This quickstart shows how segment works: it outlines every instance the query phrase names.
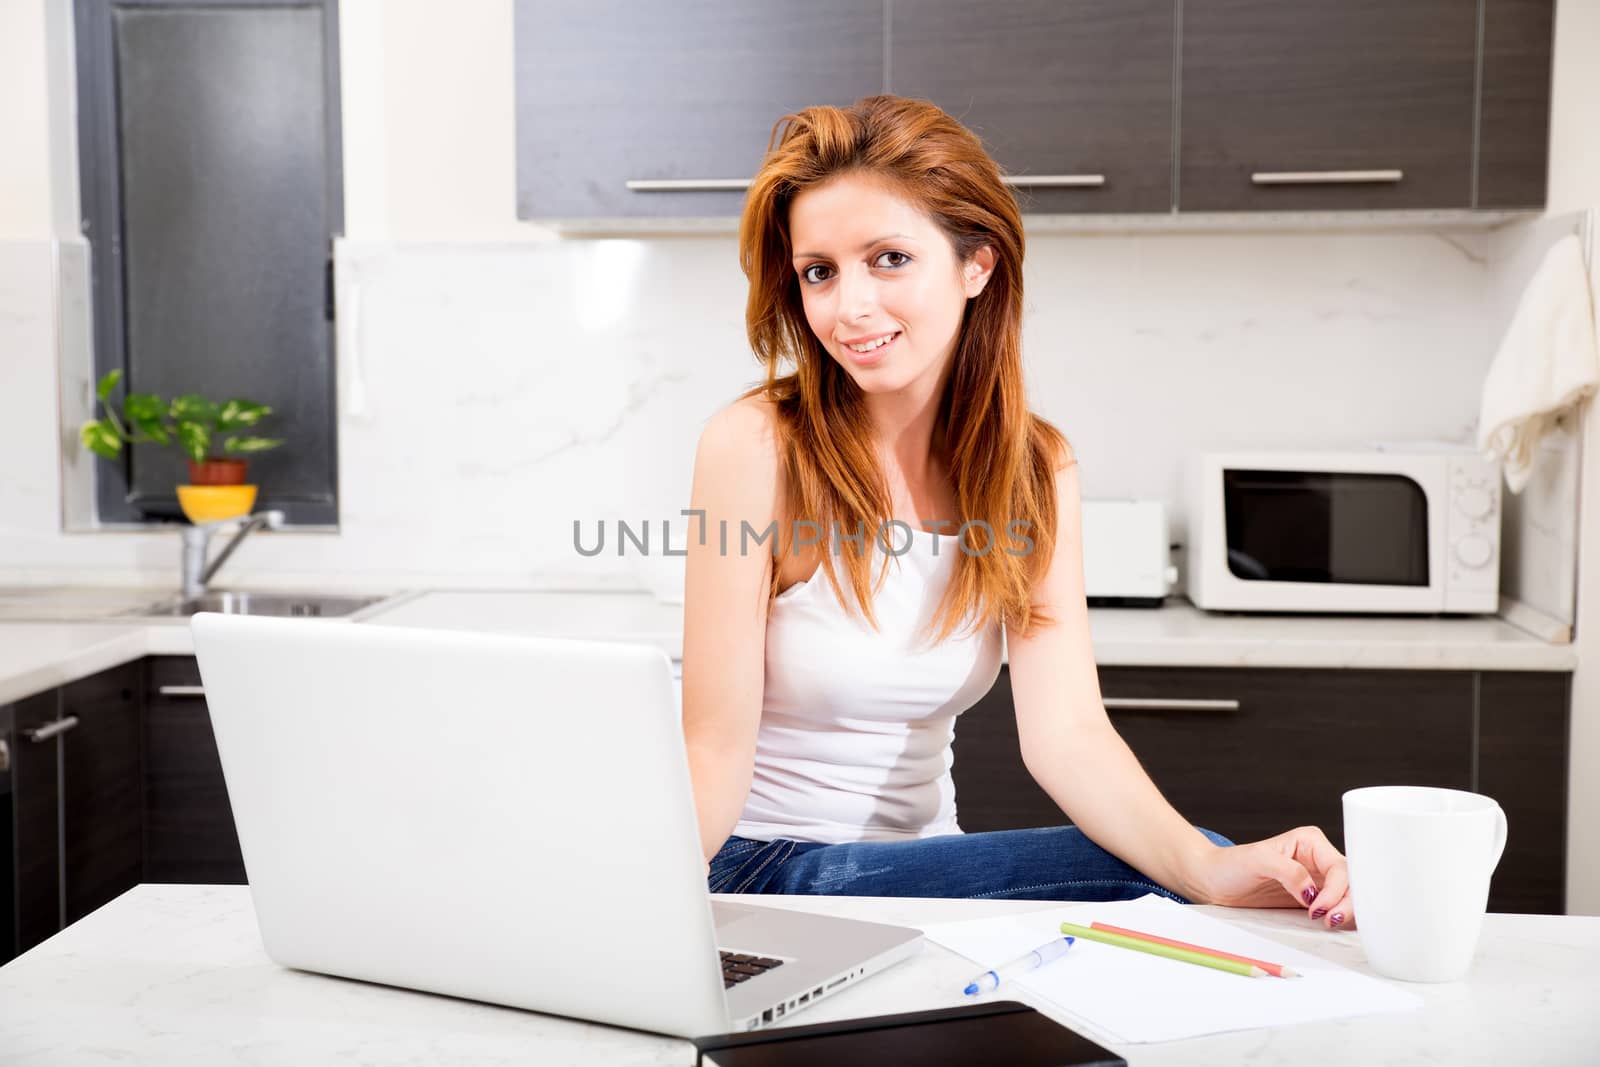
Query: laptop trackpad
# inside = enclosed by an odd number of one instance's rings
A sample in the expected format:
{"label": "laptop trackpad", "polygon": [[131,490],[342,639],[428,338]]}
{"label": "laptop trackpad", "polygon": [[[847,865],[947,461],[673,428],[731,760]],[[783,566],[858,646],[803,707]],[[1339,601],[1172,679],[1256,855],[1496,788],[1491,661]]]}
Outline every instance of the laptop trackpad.
{"label": "laptop trackpad", "polygon": [[759,909],[736,904],[713,901],[713,913],[716,939],[720,948],[736,950],[754,944],[768,936],[771,920],[770,916]]}

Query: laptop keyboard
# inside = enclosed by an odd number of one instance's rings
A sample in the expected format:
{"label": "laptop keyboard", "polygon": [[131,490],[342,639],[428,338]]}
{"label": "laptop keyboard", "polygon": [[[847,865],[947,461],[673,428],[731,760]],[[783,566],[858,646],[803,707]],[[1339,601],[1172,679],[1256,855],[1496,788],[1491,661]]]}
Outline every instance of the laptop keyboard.
{"label": "laptop keyboard", "polygon": [[751,978],[767,972],[781,965],[783,960],[747,954],[720,951],[721,962],[725,988],[730,988]]}

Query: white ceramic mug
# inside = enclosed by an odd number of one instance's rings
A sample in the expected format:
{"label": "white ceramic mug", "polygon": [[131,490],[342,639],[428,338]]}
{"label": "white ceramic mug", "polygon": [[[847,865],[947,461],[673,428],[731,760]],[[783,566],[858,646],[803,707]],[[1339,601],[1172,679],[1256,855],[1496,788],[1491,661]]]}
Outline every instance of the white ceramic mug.
{"label": "white ceramic mug", "polygon": [[1470,968],[1487,903],[1490,877],[1501,857],[1507,838],[1506,816],[1493,798],[1460,790],[1406,786],[1359,788],[1343,793],[1344,831],[1352,900],[1359,936],[1373,970],[1388,977],[1417,982],[1448,982],[1463,978]]}

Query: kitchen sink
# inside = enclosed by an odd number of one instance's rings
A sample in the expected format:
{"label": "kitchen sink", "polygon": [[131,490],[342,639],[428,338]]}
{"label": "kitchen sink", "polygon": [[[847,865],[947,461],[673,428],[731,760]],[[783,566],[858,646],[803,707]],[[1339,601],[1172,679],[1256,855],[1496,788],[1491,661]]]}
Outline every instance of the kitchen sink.
{"label": "kitchen sink", "polygon": [[212,612],[243,615],[288,617],[335,617],[346,616],[388,597],[381,595],[337,595],[260,592],[211,591],[197,597],[177,599],[136,609],[126,614],[149,617],[190,616],[198,612]]}

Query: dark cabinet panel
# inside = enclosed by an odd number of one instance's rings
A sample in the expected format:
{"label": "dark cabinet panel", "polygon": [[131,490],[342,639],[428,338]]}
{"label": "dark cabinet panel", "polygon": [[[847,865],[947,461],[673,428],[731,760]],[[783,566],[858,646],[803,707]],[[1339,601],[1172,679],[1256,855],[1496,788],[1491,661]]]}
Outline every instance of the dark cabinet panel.
{"label": "dark cabinet panel", "polygon": [[1542,208],[1547,201],[1549,128],[1553,42],[1554,4],[1549,0],[1485,0],[1478,161],[1477,208]]}
{"label": "dark cabinet panel", "polygon": [[[1187,0],[1182,4],[1179,209],[1186,211],[1469,208],[1471,204],[1478,5],[1474,0],[1340,0]],[[1399,181],[1298,183],[1263,177],[1269,175],[1391,170],[1402,172]]]}
{"label": "dark cabinet panel", "polygon": [[1124,212],[1533,208],[1545,201],[1553,0],[1344,0],[1004,0],[978,5],[951,0],[833,1],[798,7],[709,0],[639,7],[612,0],[579,8],[556,0],[517,0],[515,25],[519,218],[738,216],[743,189],[665,192],[629,189],[629,181],[743,180],[751,176],[780,116],[811,104],[845,105],[880,90],[933,101],[972,128],[1012,179],[1029,214]]}
{"label": "dark cabinet panel", "polygon": [[[1239,841],[1263,838],[1303,824],[1320,825],[1337,844],[1342,841],[1341,793],[1358,786],[1399,782],[1467,789],[1472,775],[1472,675],[1444,672],[1258,671],[1176,668],[1145,669],[1107,668],[1100,671],[1103,697],[1171,701],[1167,707],[1111,710],[1111,720],[1164,795],[1189,821]],[[1064,817],[1022,767],[1007,674],[983,704],[958,720],[955,775],[962,828],[977,830],[1057,823]],[[1188,707],[1191,701],[1238,702],[1237,710]]]}
{"label": "dark cabinet panel", "polygon": [[58,816],[60,765],[56,740],[30,741],[29,733],[59,719],[60,693],[53,690],[16,703],[13,708],[12,776],[15,849],[15,949],[20,955],[61,929],[60,826]]}
{"label": "dark cabinet panel", "polygon": [[[1509,843],[1491,888],[1491,910],[1559,912],[1563,906],[1569,675],[1537,673],[1253,669],[1103,668],[1099,677],[1108,706],[1126,698],[1160,702],[1163,707],[1110,710],[1111,720],[1167,799],[1190,821],[1239,841],[1257,840],[1303,824],[1318,825],[1342,848],[1342,793],[1364,785],[1413,784],[1481,791],[1498,799],[1509,817]],[[960,823],[967,832],[1060,824],[1065,817],[1022,766],[1007,669],[990,693],[957,721],[953,766]],[[1195,707],[1194,702],[1237,702],[1237,708]]]}
{"label": "dark cabinet panel", "polygon": [[16,917],[17,867],[15,813],[15,797],[13,785],[12,755],[16,747],[13,709],[12,705],[0,705],[0,965],[16,956]]}
{"label": "dark cabinet panel", "polygon": [[1478,790],[1496,799],[1507,815],[1507,846],[1491,883],[1490,908],[1494,911],[1564,913],[1570,676],[1562,673],[1485,673],[1481,675],[1479,707]]}
{"label": "dark cabinet panel", "polygon": [[11,853],[0,869],[13,875],[2,914],[10,930],[0,946],[8,955],[25,951],[140,882],[142,862],[138,663],[122,666],[21,701],[12,708],[8,743],[11,759],[6,837]]}
{"label": "dark cabinet panel", "polygon": [[1260,839],[1303,824],[1318,825],[1342,848],[1342,793],[1360,786],[1401,783],[1468,789],[1472,783],[1472,677],[1469,673],[1335,670],[1241,671],[1173,668],[1154,670],[1109,668],[1101,672],[1103,696],[1239,701],[1238,711],[1113,710],[1112,721],[1173,805],[1193,822],[1240,841]]}
{"label": "dark cabinet panel", "polygon": [[142,782],[140,712],[140,666],[135,662],[66,686],[63,695],[64,712],[79,719],[76,727],[61,736],[64,775],[61,795],[65,850],[65,922],[71,924],[139,883],[142,875]]}
{"label": "dark cabinet panel", "polygon": [[779,117],[812,104],[847,105],[884,88],[884,6],[852,0],[825,0],[799,5],[753,4],[740,0],[680,0],[671,4],[641,4],[612,0],[575,4],[562,0],[518,0],[515,10],[518,218],[737,216],[744,191],[654,192],[629,190],[631,180],[749,180],[758,168]]}
{"label": "dark cabinet panel", "polygon": [[955,785],[958,823],[965,832],[975,832],[1057,825],[1067,821],[1061,811],[1028,772],[1021,759],[1008,667],[1004,667],[989,693],[957,718],[954,737],[952,775]]}
{"label": "dark cabinet panel", "polygon": [[966,0],[915,0],[891,5],[889,89],[896,94],[930,100],[973,129],[1002,168],[1012,176],[1104,175],[1102,186],[1056,188],[1018,184],[1017,193],[1025,213],[1166,212],[1172,205],[1175,5],[1169,0],[1006,0],[978,5]]}
{"label": "dark cabinet panel", "polygon": [[247,879],[208,710],[202,697],[161,694],[161,686],[198,686],[201,680],[193,657],[158,657],[150,659],[144,738],[145,764],[145,846],[144,881],[158,883],[244,884]]}

